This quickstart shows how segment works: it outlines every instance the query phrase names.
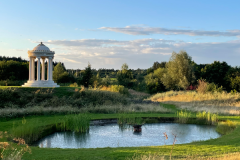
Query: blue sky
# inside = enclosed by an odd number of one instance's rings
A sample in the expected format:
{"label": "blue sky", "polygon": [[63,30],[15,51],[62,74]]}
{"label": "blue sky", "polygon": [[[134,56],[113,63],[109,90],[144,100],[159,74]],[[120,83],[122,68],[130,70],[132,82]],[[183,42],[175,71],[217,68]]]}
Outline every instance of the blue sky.
{"label": "blue sky", "polygon": [[199,1],[185,0],[120,0],[90,0],[86,1],[76,0],[43,0],[39,1],[21,0],[0,0],[0,56],[20,56],[27,60],[27,50],[31,50],[41,41],[56,53],[54,60],[64,62],[67,69],[82,69],[86,67],[89,61],[93,68],[112,68],[119,69],[123,63],[127,63],[129,67],[135,69],[140,68],[145,69],[150,67],[156,61],[168,61],[173,51],[178,52],[185,49],[196,63],[211,63],[214,61],[224,61],[233,66],[240,66],[240,23],[239,19],[240,11],[239,9],[240,1],[204,0]]}

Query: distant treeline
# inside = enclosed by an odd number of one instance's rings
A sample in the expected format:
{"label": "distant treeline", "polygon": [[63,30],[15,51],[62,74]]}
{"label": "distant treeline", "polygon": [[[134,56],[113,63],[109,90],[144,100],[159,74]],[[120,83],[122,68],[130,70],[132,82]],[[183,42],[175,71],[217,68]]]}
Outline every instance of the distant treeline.
{"label": "distant treeline", "polygon": [[[99,68],[101,69],[96,70],[98,69],[91,69],[93,74],[93,75],[97,75],[98,74],[100,78],[105,78],[107,76],[110,78],[116,78],[117,74],[117,72],[120,70],[111,69]],[[147,69],[139,69],[133,70],[135,69],[129,69],[132,73],[134,78],[136,78],[138,74],[142,74],[143,76],[147,75]],[[73,70],[75,69],[67,69],[66,71],[70,74],[71,74],[77,77],[82,75],[81,74],[85,71],[85,69],[81,70],[79,69]]]}
{"label": "distant treeline", "polygon": [[[0,56],[0,81],[21,81],[28,80],[29,76],[29,61],[25,60],[20,57],[10,57]],[[60,62],[54,62],[53,61],[53,66],[55,66],[59,63],[65,68],[64,64]],[[37,61],[35,61],[35,73],[37,73]],[[45,72],[47,75],[47,62],[45,62]]]}
{"label": "distant treeline", "polygon": [[0,56],[0,61],[7,61],[11,60],[19,62],[28,62],[28,61],[23,59],[20,57],[12,57]]}
{"label": "distant treeline", "polygon": [[[58,62],[53,63],[54,68],[53,75],[54,81],[58,83],[78,83],[78,85],[92,86],[101,86],[115,84],[122,85],[129,88],[132,88],[139,91],[145,91],[151,93],[162,92],[168,90],[185,90],[190,86],[197,86],[199,78],[209,83],[211,87],[216,88],[222,87],[223,90],[230,91],[240,91],[240,67],[232,67],[225,62],[214,61],[212,64],[196,64],[184,50],[178,53],[173,52],[172,56],[168,62],[154,62],[152,66],[147,69],[128,69],[128,65],[124,63],[120,70],[100,68],[99,70],[92,69],[90,64],[83,70],[78,69],[74,70],[65,68],[64,63]],[[29,62],[19,57],[4,57],[0,56],[0,81],[17,81],[28,80],[29,68]],[[37,62],[35,62],[35,72],[37,69]],[[45,69],[47,75],[47,64]],[[197,88],[195,87],[190,87],[191,88]]]}

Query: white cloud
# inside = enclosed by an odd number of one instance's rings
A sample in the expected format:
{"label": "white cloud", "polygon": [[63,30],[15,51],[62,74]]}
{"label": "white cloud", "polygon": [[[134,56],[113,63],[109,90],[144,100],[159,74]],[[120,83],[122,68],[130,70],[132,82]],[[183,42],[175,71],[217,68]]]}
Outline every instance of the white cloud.
{"label": "white cloud", "polygon": [[65,61],[66,61],[74,63],[81,63],[81,62],[70,59],[64,58],[65,57],[61,58]]}
{"label": "white cloud", "polygon": [[218,31],[210,31],[198,30],[180,29],[172,29],[157,27],[153,27],[135,26],[127,26],[125,27],[102,27],[98,29],[100,29],[109,31],[118,32],[131,35],[148,35],[155,34],[174,35],[180,35],[199,36],[221,36],[230,37],[234,36],[239,37],[240,35],[240,30],[236,30]]}
{"label": "white cloud", "polygon": [[20,52],[25,51],[27,50],[19,49],[11,49],[9,50],[18,51],[22,51]]}
{"label": "white cloud", "polygon": [[82,39],[78,40],[51,40],[45,43],[46,45],[51,44],[57,48],[58,48],[55,55],[55,59],[58,61],[64,62],[67,68],[85,68],[89,62],[91,63],[93,68],[114,68],[119,69],[124,62],[128,63],[130,68],[149,68],[156,61],[168,61],[173,51],[178,52],[181,50],[186,50],[196,63],[211,63],[216,60],[221,61],[225,61],[231,65],[239,65],[240,53],[240,40],[230,41],[226,42],[196,43],[192,43],[180,41],[175,41],[159,39],[140,39],[129,41],[108,40],[100,39]]}

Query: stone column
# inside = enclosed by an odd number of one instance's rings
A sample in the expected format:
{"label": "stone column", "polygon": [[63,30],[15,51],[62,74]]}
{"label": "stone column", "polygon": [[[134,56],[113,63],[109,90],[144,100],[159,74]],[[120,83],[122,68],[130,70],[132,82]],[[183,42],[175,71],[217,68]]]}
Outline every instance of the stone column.
{"label": "stone column", "polygon": [[35,57],[32,57],[32,81],[35,81]]}
{"label": "stone column", "polygon": [[53,72],[53,62],[52,61],[53,57],[51,57],[50,62],[51,62],[50,65],[50,80],[52,80],[53,75],[51,74],[53,74],[52,70]]}
{"label": "stone column", "polygon": [[51,64],[50,66],[52,57],[48,57],[48,69],[47,80],[50,81],[51,79],[51,66],[50,68]]}
{"label": "stone column", "polygon": [[37,65],[37,81],[40,81],[40,58],[42,57],[37,57],[37,62],[38,60]]}
{"label": "stone column", "polygon": [[32,59],[33,58],[29,57],[29,81],[33,80],[32,79]]}
{"label": "stone column", "polygon": [[45,81],[45,57],[43,57],[42,60],[42,78],[41,76],[42,79],[40,80]]}

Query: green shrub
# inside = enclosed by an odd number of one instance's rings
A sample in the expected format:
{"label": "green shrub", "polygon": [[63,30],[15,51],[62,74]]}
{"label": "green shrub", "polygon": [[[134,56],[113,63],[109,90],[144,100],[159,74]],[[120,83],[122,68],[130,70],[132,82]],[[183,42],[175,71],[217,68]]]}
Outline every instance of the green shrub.
{"label": "green shrub", "polygon": [[144,118],[133,116],[135,115],[130,114],[122,113],[124,114],[119,114],[118,119],[118,124],[121,126],[126,124],[131,125],[141,125],[145,123],[146,122],[142,119]]}
{"label": "green shrub", "polygon": [[222,122],[218,123],[216,130],[217,132],[223,135],[228,134],[229,133],[235,129],[237,125],[236,122],[235,122],[228,120],[226,122]]}
{"label": "green shrub", "polygon": [[[16,108],[20,107],[21,108],[33,106],[54,107],[65,106],[76,107],[80,108],[88,105],[92,105],[94,106],[99,105],[103,105],[107,102],[113,104],[121,104],[125,105],[128,104],[127,97],[123,95],[116,92],[93,90],[83,89],[79,91],[79,88],[67,87],[61,87],[57,88],[14,88],[0,89],[0,108]],[[125,93],[127,88],[113,88],[120,90],[118,91]]]}
{"label": "green shrub", "polygon": [[69,85],[69,87],[78,87],[78,85],[75,81],[75,83]]}
{"label": "green shrub", "polygon": [[234,90],[239,92],[240,90],[240,76],[236,76],[235,78],[231,77],[230,80],[230,85],[233,90],[234,88]]}
{"label": "green shrub", "polygon": [[115,92],[119,92],[119,93],[128,95],[129,94],[128,89],[121,85],[112,85],[110,86],[111,90],[111,91]]}
{"label": "green shrub", "polygon": [[27,82],[27,80],[1,80],[0,82],[0,86],[20,86]]}
{"label": "green shrub", "polygon": [[202,80],[198,80],[198,85],[196,90],[200,93],[215,92],[217,92],[222,93],[223,91],[222,85],[221,87],[217,87],[219,86],[213,83],[209,83],[204,80],[200,79]]}
{"label": "green shrub", "polygon": [[219,88],[216,84],[212,83],[208,83],[207,88],[207,92],[221,92],[219,93],[223,92],[223,90],[222,86],[220,87]]}

